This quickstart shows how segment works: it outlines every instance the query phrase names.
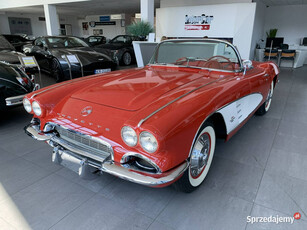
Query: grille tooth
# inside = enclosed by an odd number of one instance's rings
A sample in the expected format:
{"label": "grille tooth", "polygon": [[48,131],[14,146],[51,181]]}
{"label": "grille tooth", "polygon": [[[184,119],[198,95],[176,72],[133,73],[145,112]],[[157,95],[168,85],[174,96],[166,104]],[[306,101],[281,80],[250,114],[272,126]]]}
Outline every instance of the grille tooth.
{"label": "grille tooth", "polygon": [[89,151],[96,155],[108,156],[113,153],[112,152],[112,148],[109,146],[85,136],[83,134],[67,129],[64,128],[60,126],[56,126],[56,130],[58,133],[60,138],[62,138],[69,142],[74,143],[79,143],[84,146],[90,147]]}

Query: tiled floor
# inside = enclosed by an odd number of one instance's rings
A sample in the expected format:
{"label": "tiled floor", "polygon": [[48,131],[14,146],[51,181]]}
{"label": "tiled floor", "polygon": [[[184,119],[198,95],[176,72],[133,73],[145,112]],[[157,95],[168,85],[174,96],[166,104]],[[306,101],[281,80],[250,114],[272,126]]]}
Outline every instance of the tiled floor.
{"label": "tiled floor", "polygon": [[[207,179],[199,189],[190,194],[179,193],[171,187],[155,189],[134,184],[106,174],[97,177],[92,180],[82,180],[74,173],[60,166],[51,163],[51,147],[33,140],[24,134],[22,129],[32,118],[20,107],[1,115],[0,124],[0,229],[71,229],[147,229],[151,230],[176,229],[208,229],[212,230],[231,229],[237,230],[244,229],[307,229],[307,84],[307,66],[296,70],[282,69],[279,83],[276,88],[271,109],[264,117],[254,117],[228,142],[218,141],[214,161]],[[295,220],[293,224],[286,223],[276,224],[259,223],[247,224],[247,216],[292,216],[296,212],[300,212],[303,218]]]}

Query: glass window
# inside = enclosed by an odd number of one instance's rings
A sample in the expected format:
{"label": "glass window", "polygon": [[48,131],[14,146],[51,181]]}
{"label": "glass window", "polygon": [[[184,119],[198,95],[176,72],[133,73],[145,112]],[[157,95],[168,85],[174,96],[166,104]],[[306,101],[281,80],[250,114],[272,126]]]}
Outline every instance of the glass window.
{"label": "glass window", "polygon": [[78,38],[74,37],[47,37],[48,44],[49,48],[66,48],[83,47],[88,47],[88,45],[82,40]]}
{"label": "glass window", "polygon": [[184,41],[169,41],[161,43],[155,53],[150,63],[153,64],[176,65],[180,66],[197,67],[230,71],[236,71],[240,70],[240,61],[234,49],[230,44],[219,41],[192,41],[186,40]]}

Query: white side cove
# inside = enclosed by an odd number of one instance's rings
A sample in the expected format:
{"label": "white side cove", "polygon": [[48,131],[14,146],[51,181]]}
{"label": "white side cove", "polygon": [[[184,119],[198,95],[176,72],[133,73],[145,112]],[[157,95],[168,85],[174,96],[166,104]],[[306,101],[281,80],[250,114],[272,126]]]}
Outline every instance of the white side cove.
{"label": "white side cove", "polygon": [[228,134],[232,131],[246,119],[256,108],[261,102],[263,98],[263,96],[259,93],[254,93],[256,94],[251,94],[231,103],[219,110],[217,112],[221,113],[224,119],[226,125],[227,133]]}

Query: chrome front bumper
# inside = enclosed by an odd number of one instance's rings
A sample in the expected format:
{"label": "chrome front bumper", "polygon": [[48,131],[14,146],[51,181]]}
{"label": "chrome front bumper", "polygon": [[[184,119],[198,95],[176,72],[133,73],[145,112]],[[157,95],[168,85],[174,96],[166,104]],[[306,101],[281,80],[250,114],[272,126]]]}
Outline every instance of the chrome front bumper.
{"label": "chrome front bumper", "polygon": [[55,134],[50,133],[50,134],[41,132],[35,125],[29,124],[31,125],[26,126],[25,129],[26,134],[37,140],[41,141],[45,141],[54,148],[52,156],[52,160],[54,163],[58,163],[76,172],[83,178],[89,178],[94,169],[101,171],[132,182],[152,187],[162,187],[172,183],[178,179],[185,171],[188,167],[188,162],[186,161],[177,167],[173,169],[163,173],[150,174],[150,173],[140,172],[127,168],[123,166],[119,163],[114,162],[111,158],[107,158],[100,162],[95,159],[93,160],[87,156],[87,152],[80,152],[80,150],[75,149],[68,145],[60,142],[56,141]]}

